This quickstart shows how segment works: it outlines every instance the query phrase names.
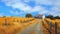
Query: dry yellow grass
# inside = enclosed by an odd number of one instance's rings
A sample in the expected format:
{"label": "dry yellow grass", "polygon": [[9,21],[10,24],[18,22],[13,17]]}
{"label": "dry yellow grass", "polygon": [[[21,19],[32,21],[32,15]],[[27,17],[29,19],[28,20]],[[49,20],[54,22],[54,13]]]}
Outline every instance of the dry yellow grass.
{"label": "dry yellow grass", "polygon": [[[33,18],[22,18],[10,17],[5,18],[7,17],[3,18],[0,18],[0,34],[15,34],[23,30],[24,30],[24,28],[28,27],[35,23],[38,23],[36,22],[40,20]],[[47,27],[50,31],[50,25],[49,25],[46,23],[51,23],[53,27],[52,28],[51,32],[53,33],[51,34],[55,34],[55,26],[54,26],[56,22],[58,25],[58,33],[60,34],[60,19],[50,20],[52,19],[44,18],[46,19],[42,20],[41,24],[42,22],[42,26],[43,25],[41,30],[44,30],[42,32],[45,34],[49,34],[48,30],[46,29]],[[35,34],[35,32],[30,33],[33,34]]]}
{"label": "dry yellow grass", "polygon": [[[54,20],[46,18],[45,18],[43,22],[42,20],[42,26],[43,24],[42,29],[44,34],[48,34],[46,33],[50,34],[51,31],[51,34],[55,34],[56,33],[55,30],[55,23],[57,23],[57,33],[60,34],[60,19],[56,19]],[[49,33],[49,31],[50,31],[50,32]]]}
{"label": "dry yellow grass", "polygon": [[25,28],[28,27],[37,21],[39,20],[32,18],[22,18],[10,17],[5,18],[7,17],[4,18],[0,18],[0,34],[15,34],[21,31]]}

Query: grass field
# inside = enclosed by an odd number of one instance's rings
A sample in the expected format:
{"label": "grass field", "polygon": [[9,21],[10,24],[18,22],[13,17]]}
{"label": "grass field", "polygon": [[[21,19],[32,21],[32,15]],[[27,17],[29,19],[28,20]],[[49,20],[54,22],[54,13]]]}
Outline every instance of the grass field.
{"label": "grass field", "polygon": [[45,18],[42,22],[43,27],[42,28],[43,32],[45,32],[47,34],[60,34],[60,19],[56,19],[54,20],[47,18]]}
{"label": "grass field", "polygon": [[[31,18],[19,18],[13,17],[9,17],[5,18],[7,17],[3,18],[4,17],[0,18],[0,34],[18,34],[18,32],[19,32],[30,26],[35,23],[39,21],[39,19]],[[54,33],[60,34],[60,19],[50,20],[52,19],[46,18],[43,20],[42,19],[40,23],[42,23],[42,29],[40,28],[44,34],[51,34],[49,33],[54,34],[56,34]],[[34,33],[35,34],[35,32],[33,32],[30,34]],[[57,24],[57,28],[56,26]]]}
{"label": "grass field", "polygon": [[37,21],[37,19],[31,18],[18,18],[14,17],[16,18],[12,17],[7,17],[9,18],[0,18],[0,34],[14,34],[18,33],[18,32],[23,30],[24,28],[29,27],[29,26]]}

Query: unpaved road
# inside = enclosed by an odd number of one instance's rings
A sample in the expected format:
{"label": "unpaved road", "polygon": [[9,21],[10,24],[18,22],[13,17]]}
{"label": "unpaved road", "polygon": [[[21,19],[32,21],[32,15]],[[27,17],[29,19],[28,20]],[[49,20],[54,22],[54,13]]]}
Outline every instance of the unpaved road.
{"label": "unpaved road", "polygon": [[40,22],[42,21],[39,21],[26,28],[21,32],[18,34],[33,34],[31,33],[36,34],[42,34],[42,31],[40,29],[42,26]]}

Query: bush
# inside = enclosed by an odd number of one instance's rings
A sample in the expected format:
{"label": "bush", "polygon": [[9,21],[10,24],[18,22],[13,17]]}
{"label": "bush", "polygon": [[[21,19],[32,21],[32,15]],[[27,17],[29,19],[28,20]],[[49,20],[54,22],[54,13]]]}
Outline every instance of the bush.
{"label": "bush", "polygon": [[33,16],[30,14],[26,14],[26,18],[27,17],[29,18]]}

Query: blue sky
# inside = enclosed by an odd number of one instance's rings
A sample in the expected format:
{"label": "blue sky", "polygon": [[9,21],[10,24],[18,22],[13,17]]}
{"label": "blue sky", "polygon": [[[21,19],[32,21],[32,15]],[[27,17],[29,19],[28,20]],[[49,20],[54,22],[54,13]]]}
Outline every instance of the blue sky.
{"label": "blue sky", "polygon": [[0,16],[19,16],[23,17],[28,13],[30,13],[34,16],[37,14],[49,15],[50,14],[54,16],[60,16],[60,0],[0,0]]}

